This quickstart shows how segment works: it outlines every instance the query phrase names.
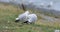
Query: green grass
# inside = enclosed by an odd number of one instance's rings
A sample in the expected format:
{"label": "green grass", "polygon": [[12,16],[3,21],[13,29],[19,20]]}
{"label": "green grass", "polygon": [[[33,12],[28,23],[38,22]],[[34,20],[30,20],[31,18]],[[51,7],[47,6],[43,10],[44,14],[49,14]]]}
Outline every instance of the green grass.
{"label": "green grass", "polygon": [[[12,5],[8,5],[0,4],[0,32],[54,32],[54,30],[59,29],[60,31],[60,27],[59,22],[53,22],[55,23],[49,22],[47,22],[41,21],[40,17],[41,18],[38,14],[38,17],[40,19],[38,19],[36,23],[32,24],[21,24],[21,22],[17,23],[14,22],[16,17],[23,12],[25,12],[23,10],[19,8],[17,9],[18,8]],[[33,13],[39,14],[37,12],[35,12]],[[31,12],[32,14],[32,11],[30,11]]]}

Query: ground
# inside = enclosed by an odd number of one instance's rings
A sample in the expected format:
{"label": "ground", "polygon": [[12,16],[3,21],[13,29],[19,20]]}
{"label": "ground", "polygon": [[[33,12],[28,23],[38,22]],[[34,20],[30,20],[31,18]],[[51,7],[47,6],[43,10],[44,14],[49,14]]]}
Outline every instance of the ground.
{"label": "ground", "polygon": [[[54,32],[56,30],[60,30],[60,23],[59,19],[57,20],[55,20],[51,21],[46,19],[47,17],[46,15],[46,18],[44,14],[44,17],[42,13],[42,15],[36,11],[29,11],[32,13],[36,13],[38,17],[38,20],[33,24],[21,24],[21,22],[17,23],[14,22],[16,17],[18,17],[18,15],[24,12],[23,10],[13,5],[0,4],[0,32]],[[51,19],[55,19],[56,18],[50,17]]]}

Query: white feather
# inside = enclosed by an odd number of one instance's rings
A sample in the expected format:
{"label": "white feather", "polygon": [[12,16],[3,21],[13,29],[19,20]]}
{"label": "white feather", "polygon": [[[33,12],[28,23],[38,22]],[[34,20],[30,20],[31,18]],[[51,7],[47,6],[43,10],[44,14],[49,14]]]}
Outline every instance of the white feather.
{"label": "white feather", "polygon": [[17,19],[16,17],[16,20],[25,21],[27,20],[27,15],[29,15],[29,11],[27,11],[24,13],[19,15]]}
{"label": "white feather", "polygon": [[37,19],[37,15],[35,14],[31,14],[29,15],[28,16],[29,19],[27,20],[31,23],[36,21]]}

